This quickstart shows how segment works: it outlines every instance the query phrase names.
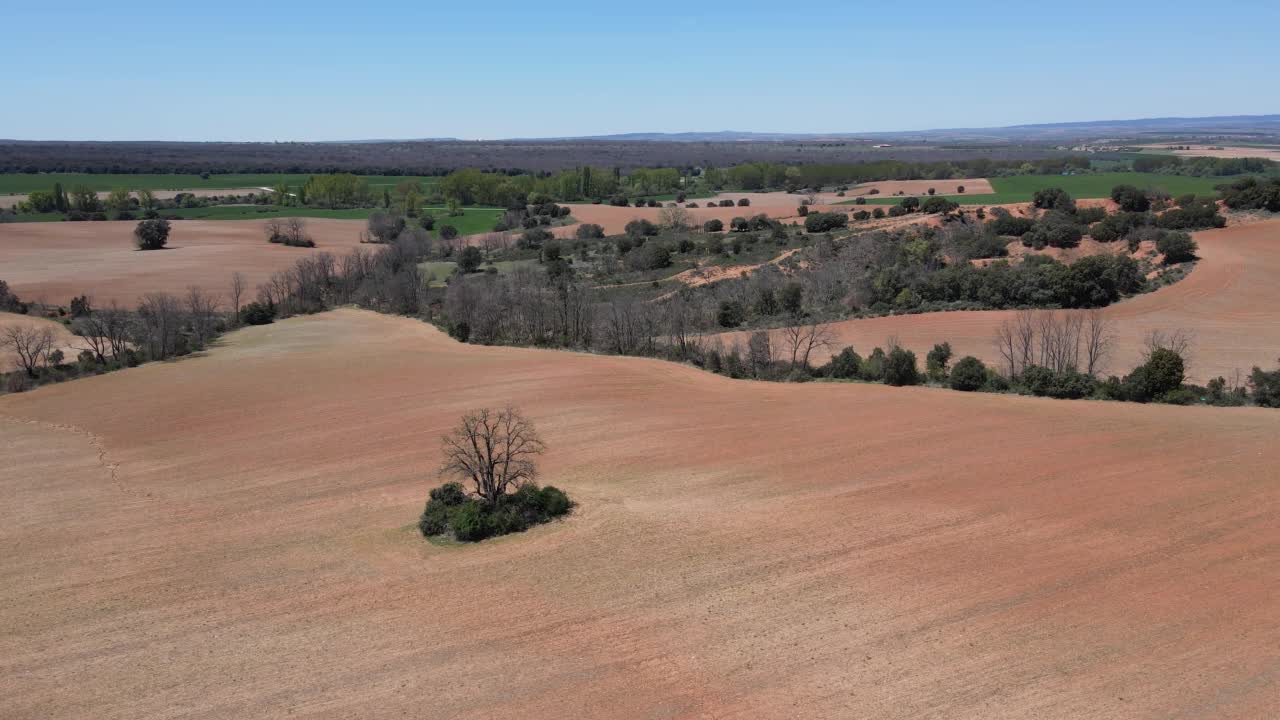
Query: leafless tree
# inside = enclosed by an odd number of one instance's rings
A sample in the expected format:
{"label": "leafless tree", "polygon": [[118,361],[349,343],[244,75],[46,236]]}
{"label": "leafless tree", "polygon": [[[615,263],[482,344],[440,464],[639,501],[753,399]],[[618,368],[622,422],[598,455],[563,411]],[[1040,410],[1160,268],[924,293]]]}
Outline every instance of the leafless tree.
{"label": "leafless tree", "polygon": [[196,286],[190,286],[185,297],[185,307],[197,348],[203,348],[206,342],[213,337],[216,330],[219,302],[217,296],[205,293],[202,289]]}
{"label": "leafless tree", "polygon": [[1014,323],[1014,330],[1018,357],[1019,371],[1033,364],[1036,327],[1035,312],[1030,310],[1024,310],[1017,313]]}
{"label": "leafless tree", "polygon": [[808,367],[811,354],[817,347],[829,348],[833,340],[831,329],[829,324],[814,321],[809,323],[798,323],[785,327],[782,331],[784,346],[790,351],[790,361],[793,368],[799,366]]}
{"label": "leafless tree", "polygon": [[1007,317],[998,327],[992,341],[994,347],[1003,360],[1008,369],[1008,377],[1012,378],[1017,375],[1019,355],[1018,335],[1015,322]]}
{"label": "leafless tree", "polygon": [[183,320],[183,303],[175,296],[165,293],[152,293],[144,296],[138,308],[135,332],[135,343],[146,350],[147,356],[151,359],[163,359],[174,355],[178,350]]}
{"label": "leafless tree", "polygon": [[545,446],[532,423],[515,408],[508,407],[498,412],[484,408],[465,415],[458,426],[450,433],[441,437],[444,460],[440,470],[442,475],[454,476],[473,484],[475,494],[492,505],[510,489],[533,480],[536,476],[534,457],[545,452]]}
{"label": "leafless tree", "polygon": [[39,369],[47,363],[50,355],[54,350],[54,336],[50,327],[20,324],[0,328],[0,348],[7,348],[17,357],[19,369],[24,370],[29,377],[35,378]]}
{"label": "leafless tree", "polygon": [[659,224],[663,227],[671,230],[678,231],[687,229],[691,224],[691,215],[686,209],[678,206],[663,208],[659,213]]}
{"label": "leafless tree", "polygon": [[246,289],[247,281],[244,275],[237,271],[232,274],[230,289],[230,297],[232,302],[233,318],[233,325],[239,326],[240,322],[240,311],[243,295]]}
{"label": "leafless tree", "polygon": [[752,333],[748,341],[747,358],[753,375],[759,377],[768,369],[772,362],[772,353],[769,333],[765,331],[757,331]]}
{"label": "leafless tree", "polygon": [[1115,341],[1115,337],[1112,327],[1112,323],[1098,308],[1087,312],[1085,316],[1084,341],[1085,347],[1086,370],[1089,375],[1094,376],[1104,371],[1105,365]]}

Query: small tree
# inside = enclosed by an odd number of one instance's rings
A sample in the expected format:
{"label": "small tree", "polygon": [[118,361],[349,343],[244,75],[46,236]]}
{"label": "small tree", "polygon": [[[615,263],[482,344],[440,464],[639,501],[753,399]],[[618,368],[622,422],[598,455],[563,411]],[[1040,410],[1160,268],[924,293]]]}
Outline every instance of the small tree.
{"label": "small tree", "polygon": [[139,250],[150,250],[161,249],[166,245],[170,230],[170,224],[168,220],[160,219],[149,219],[139,222],[134,232],[135,242]]}
{"label": "small tree", "polygon": [[1198,246],[1189,234],[1182,232],[1170,232],[1160,237],[1156,244],[1157,250],[1164,255],[1163,264],[1168,265],[1195,260]]}
{"label": "small tree", "polygon": [[712,218],[703,223],[703,232],[723,232],[724,224],[721,220]]}
{"label": "small tree", "polygon": [[468,246],[461,251],[458,261],[458,266],[461,271],[465,273],[473,273],[477,271],[483,261],[483,255],[481,250],[474,246]]}
{"label": "small tree", "polygon": [[444,460],[440,471],[442,475],[451,475],[473,484],[475,494],[492,506],[512,488],[534,480],[537,474],[534,458],[545,451],[545,446],[532,423],[515,408],[508,407],[498,412],[484,408],[465,415],[458,426],[450,433],[442,437]]}
{"label": "small tree", "polygon": [[935,344],[926,357],[926,369],[929,379],[935,382],[941,382],[947,379],[948,373],[948,365],[953,353],[948,341],[940,344]]}

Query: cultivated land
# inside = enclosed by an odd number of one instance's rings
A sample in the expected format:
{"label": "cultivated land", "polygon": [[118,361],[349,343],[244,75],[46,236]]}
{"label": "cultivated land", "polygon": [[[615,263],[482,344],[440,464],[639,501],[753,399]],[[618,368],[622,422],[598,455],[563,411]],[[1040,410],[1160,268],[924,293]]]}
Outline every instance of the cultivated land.
{"label": "cultivated land", "polygon": [[0,274],[19,298],[65,305],[75,295],[88,294],[100,305],[115,300],[132,309],[142,295],[154,292],[185,293],[189,286],[197,285],[208,291],[225,293],[232,272],[243,272],[252,291],[275,271],[286,269],[308,253],[329,252],[340,258],[358,245],[364,221],[310,219],[306,227],[318,245],[313,249],[287,247],[266,242],[262,221],[173,221],[168,248],[159,251],[137,252],[132,235],[138,223],[127,221],[0,224]]}
{"label": "cultivated land", "polygon": [[[978,193],[968,184],[971,180],[911,181],[924,184],[924,190],[904,190],[905,194],[923,197],[929,187],[935,187],[938,195],[944,195],[964,205],[993,205],[1031,202],[1035,191],[1054,187],[1061,188],[1077,199],[1109,197],[1115,185],[1128,184],[1141,188],[1162,190],[1175,197],[1187,193],[1212,194],[1217,185],[1232,182],[1232,177],[1202,177],[1130,172],[1117,172],[1076,175],[1023,175],[991,178],[987,193]],[[903,198],[883,193],[867,199],[867,204],[897,205]],[[954,192],[958,184],[966,185],[966,192],[961,195]],[[854,204],[854,200],[844,200],[840,204]]]}
{"label": "cultivated land", "polygon": [[[1150,293],[1122,301],[1102,310],[1114,322],[1117,342],[1105,372],[1123,375],[1139,364],[1147,336],[1153,331],[1188,331],[1193,337],[1188,370],[1189,379],[1202,384],[1215,376],[1233,377],[1236,369],[1247,375],[1253,365],[1272,369],[1280,355],[1280,327],[1275,310],[1280,303],[1280,218],[1196,233],[1201,261],[1185,279]],[[1016,314],[1012,311],[964,311],[905,315],[843,321],[832,325],[836,336],[833,353],[850,344],[864,356],[876,346],[884,347],[888,338],[896,337],[899,343],[922,358],[935,343],[950,342],[957,358],[970,354],[999,367],[1001,360],[991,341],[999,325]],[[725,334],[726,343],[736,339],[745,346],[747,332]]]}
{"label": "cultivated land", "polygon": [[[1074,402],[857,385],[740,382],[662,361],[456,344],[425,323],[350,309],[238,331],[205,355],[0,397],[0,547],[0,698],[8,718],[266,717],[1079,718],[1267,718],[1276,708],[1280,514],[1280,414],[1269,410]],[[543,476],[582,503],[568,520],[476,546],[443,547],[423,542],[413,526],[439,459],[436,438],[467,409],[512,402],[536,420],[549,446]]]}
{"label": "cultivated land", "polygon": [[[1187,157],[1244,158],[1262,158],[1280,161],[1280,145],[1240,146],[1205,145],[1188,145],[1184,143],[1166,143],[1142,146],[1144,150],[1156,154],[1169,154]],[[1187,147],[1187,149],[1170,149],[1176,147]]]}

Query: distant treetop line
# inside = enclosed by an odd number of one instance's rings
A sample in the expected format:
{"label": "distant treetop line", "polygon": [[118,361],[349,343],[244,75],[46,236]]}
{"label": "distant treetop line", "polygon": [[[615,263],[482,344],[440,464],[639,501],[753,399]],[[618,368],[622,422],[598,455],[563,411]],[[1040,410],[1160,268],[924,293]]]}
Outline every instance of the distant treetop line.
{"label": "distant treetop line", "polygon": [[994,160],[1035,160],[1068,154],[1049,147],[996,144],[948,148],[936,147],[875,148],[869,141],[791,142],[522,141],[494,142],[249,143],[123,142],[0,142],[0,173],[47,172],[136,174],[143,173],[319,173],[350,172],[363,175],[444,175],[459,169],[477,169],[511,174],[552,172],[586,165],[620,169],[625,172],[641,167],[724,167],[751,162],[795,164],[836,163],[845,164],[892,160],[908,162],[941,161],[984,158]]}

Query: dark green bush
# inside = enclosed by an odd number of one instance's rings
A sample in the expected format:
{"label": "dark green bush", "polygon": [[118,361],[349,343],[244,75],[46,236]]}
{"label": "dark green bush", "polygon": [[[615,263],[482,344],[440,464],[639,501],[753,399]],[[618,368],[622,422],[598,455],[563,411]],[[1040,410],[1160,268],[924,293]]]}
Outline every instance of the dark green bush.
{"label": "dark green bush", "polygon": [[241,313],[241,318],[246,324],[253,325],[263,325],[271,323],[276,315],[273,307],[257,302],[252,302],[242,308]]}
{"label": "dark green bush", "polygon": [[1111,199],[1117,203],[1121,210],[1132,212],[1145,212],[1150,209],[1151,201],[1147,194],[1133,185],[1116,185],[1111,192]]}
{"label": "dark green bush", "polygon": [[1190,261],[1195,259],[1198,246],[1189,234],[1181,232],[1171,232],[1164,235],[1157,240],[1157,250],[1164,255],[1163,264],[1167,265]]}
{"label": "dark green bush", "polygon": [[813,233],[826,232],[837,229],[846,227],[848,222],[848,216],[842,213],[830,212],[822,212],[820,213],[811,213],[806,217],[804,225],[806,232]]}
{"label": "dark green bush", "polygon": [[564,492],[552,486],[540,488],[534,483],[522,484],[516,491],[500,497],[497,502],[490,504],[478,498],[467,496],[462,486],[457,483],[448,483],[432,490],[418,524],[420,532],[427,537],[451,534],[454,539],[463,542],[474,542],[499,535],[523,531],[535,525],[545,523],[570,512],[574,505]]}
{"label": "dark green bush", "polygon": [[955,390],[970,392],[980,390],[987,383],[987,368],[980,360],[972,356],[966,356],[957,362],[951,371],[948,380],[950,387]]}
{"label": "dark green bush", "polygon": [[1033,395],[1065,399],[1077,399],[1089,396],[1095,391],[1095,380],[1090,376],[1071,368],[1058,372],[1041,366],[1028,366],[1018,378],[1018,384]]}
{"label": "dark green bush", "polygon": [[862,361],[860,357],[852,347],[846,347],[831,359],[823,370],[823,374],[829,377],[837,379],[854,379],[859,377]]}
{"label": "dark green bush", "polygon": [[885,383],[892,386],[902,386],[919,384],[920,376],[918,372],[915,353],[897,346],[891,350],[886,357],[883,370]]}

